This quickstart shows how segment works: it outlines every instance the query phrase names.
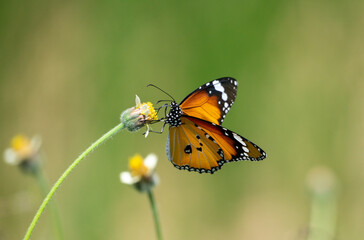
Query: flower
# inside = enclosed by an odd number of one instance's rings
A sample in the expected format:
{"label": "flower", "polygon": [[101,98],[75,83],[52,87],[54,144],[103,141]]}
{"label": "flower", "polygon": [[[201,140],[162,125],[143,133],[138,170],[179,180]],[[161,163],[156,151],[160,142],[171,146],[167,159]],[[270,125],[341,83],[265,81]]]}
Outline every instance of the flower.
{"label": "flower", "polygon": [[120,175],[120,179],[122,183],[135,186],[138,191],[144,192],[149,190],[158,183],[158,178],[154,171],[157,164],[157,156],[154,154],[149,154],[144,160],[138,153],[129,159],[129,171],[122,172]]}
{"label": "flower", "polygon": [[325,166],[316,166],[309,171],[307,175],[306,183],[309,190],[312,194],[319,196],[324,196],[334,194],[336,190],[337,184],[337,180],[335,175],[331,169]]}
{"label": "flower", "polygon": [[41,140],[39,136],[35,136],[31,139],[23,135],[19,134],[12,138],[10,145],[10,147],[5,150],[4,154],[4,158],[5,162],[11,165],[15,165],[19,166],[24,170],[29,172],[36,170],[39,160],[39,150],[41,146]]}
{"label": "flower", "polygon": [[149,126],[148,124],[154,121],[158,120],[157,112],[155,110],[151,102],[143,103],[141,103],[140,99],[136,94],[136,106],[128,109],[123,112],[120,119],[125,125],[126,128],[130,131],[136,131],[138,130],[145,125],[147,126],[147,131],[145,135],[147,138],[147,136],[149,132]]}

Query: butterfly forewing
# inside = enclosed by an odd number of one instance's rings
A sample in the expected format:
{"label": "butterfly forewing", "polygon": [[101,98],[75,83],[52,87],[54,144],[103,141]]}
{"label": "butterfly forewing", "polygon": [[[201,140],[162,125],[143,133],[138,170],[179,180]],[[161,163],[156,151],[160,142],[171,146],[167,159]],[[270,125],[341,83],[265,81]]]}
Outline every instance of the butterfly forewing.
{"label": "butterfly forewing", "polygon": [[235,100],[237,91],[237,82],[234,78],[227,77],[214,80],[201,86],[189,95],[180,103],[180,107],[185,115],[191,116],[211,122],[220,125],[223,121],[228,111],[229,111]]}

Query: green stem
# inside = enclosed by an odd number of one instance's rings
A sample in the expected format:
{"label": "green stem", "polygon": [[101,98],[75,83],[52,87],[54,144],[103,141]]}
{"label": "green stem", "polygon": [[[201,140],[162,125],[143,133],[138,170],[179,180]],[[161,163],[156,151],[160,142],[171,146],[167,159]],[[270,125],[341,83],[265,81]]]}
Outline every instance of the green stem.
{"label": "green stem", "polygon": [[[58,238],[59,240],[63,240],[64,239],[62,227],[60,219],[60,216],[56,205],[53,201],[52,203],[50,203],[51,210],[51,214],[53,219],[53,226],[55,234]],[[38,182],[42,191],[42,193],[45,197],[46,196],[49,190],[49,185],[43,173],[42,169],[39,168],[39,170],[35,172],[35,175]]]}
{"label": "green stem", "polygon": [[97,140],[80,155],[65,171],[53,186],[43,201],[37,212],[34,217],[24,237],[24,240],[26,240],[30,239],[32,233],[42,213],[54,194],[60,186],[65,179],[80,162],[90,153],[97,147],[102,143],[118,132],[122,129],[124,128],[124,124],[120,123],[115,127],[105,134],[100,138]]}
{"label": "green stem", "polygon": [[146,192],[148,193],[148,197],[150,202],[153,213],[155,223],[155,227],[157,235],[157,239],[160,240],[162,240],[162,237],[160,223],[157,210],[156,204],[151,190],[150,189]]}
{"label": "green stem", "polygon": [[329,240],[336,239],[335,230],[336,226],[337,212],[337,195],[338,191],[337,186],[337,181],[335,175],[329,168],[325,167],[315,167],[308,175],[308,185],[311,195],[311,210],[309,228],[307,240]]}
{"label": "green stem", "polygon": [[329,240],[335,238],[335,230],[336,220],[337,206],[335,193],[330,193],[326,195],[314,195],[312,198],[311,214],[310,218],[309,233],[307,240]]}

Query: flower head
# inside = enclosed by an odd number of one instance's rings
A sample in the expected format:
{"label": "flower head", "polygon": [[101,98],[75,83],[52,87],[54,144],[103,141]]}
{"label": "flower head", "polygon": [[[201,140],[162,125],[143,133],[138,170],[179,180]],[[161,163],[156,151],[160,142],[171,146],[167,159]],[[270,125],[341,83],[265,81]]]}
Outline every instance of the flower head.
{"label": "flower head", "polygon": [[143,103],[141,103],[140,99],[137,95],[136,97],[136,106],[128,109],[124,111],[121,115],[121,120],[129,131],[134,131],[138,130],[145,125],[146,125],[148,129],[146,135],[147,136],[149,132],[149,125],[147,125],[153,121],[158,120],[157,112],[155,110],[151,102]]}
{"label": "flower head", "polygon": [[41,145],[41,141],[39,136],[35,136],[31,139],[23,135],[17,135],[11,139],[10,147],[5,150],[4,154],[4,158],[5,162],[11,165],[17,165],[24,170],[30,172],[35,170],[38,165],[39,159],[39,150]]}
{"label": "flower head", "polygon": [[144,160],[138,153],[129,159],[129,171],[123,172],[120,175],[120,179],[122,183],[130,185],[135,185],[136,189],[142,192],[149,190],[151,187],[155,186],[158,182],[158,178],[154,171],[157,164],[157,156],[154,154],[149,154]]}
{"label": "flower head", "polygon": [[319,196],[325,196],[330,195],[335,193],[337,185],[337,180],[335,175],[332,170],[325,166],[317,166],[313,168],[312,168],[307,175],[306,183],[309,190],[312,194]]}

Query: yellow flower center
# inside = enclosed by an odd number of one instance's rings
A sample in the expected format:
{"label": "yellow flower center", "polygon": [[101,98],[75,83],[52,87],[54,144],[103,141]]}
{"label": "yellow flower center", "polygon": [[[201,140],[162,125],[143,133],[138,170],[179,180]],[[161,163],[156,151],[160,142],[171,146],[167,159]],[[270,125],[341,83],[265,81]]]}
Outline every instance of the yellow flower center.
{"label": "yellow flower center", "polygon": [[21,156],[27,156],[31,154],[32,152],[32,148],[31,143],[29,139],[23,135],[16,135],[11,141],[11,148],[15,151]]}
{"label": "yellow flower center", "polygon": [[30,140],[26,137],[22,135],[18,135],[14,137],[13,138],[11,142],[11,147],[16,151],[21,151],[25,149],[30,148]]}
{"label": "yellow flower center", "polygon": [[158,120],[157,112],[155,110],[152,103],[150,102],[145,103],[147,104],[149,112],[148,117],[151,120]]}
{"label": "yellow flower center", "polygon": [[139,108],[141,110],[141,114],[145,116],[147,121],[158,120],[157,112],[155,110],[152,103],[150,102],[146,102],[148,103],[143,103],[136,107]]}
{"label": "yellow flower center", "polygon": [[130,171],[133,176],[139,176],[141,177],[146,176],[150,173],[149,172],[148,168],[144,165],[143,158],[138,154],[136,154],[136,155],[129,159],[129,167]]}

